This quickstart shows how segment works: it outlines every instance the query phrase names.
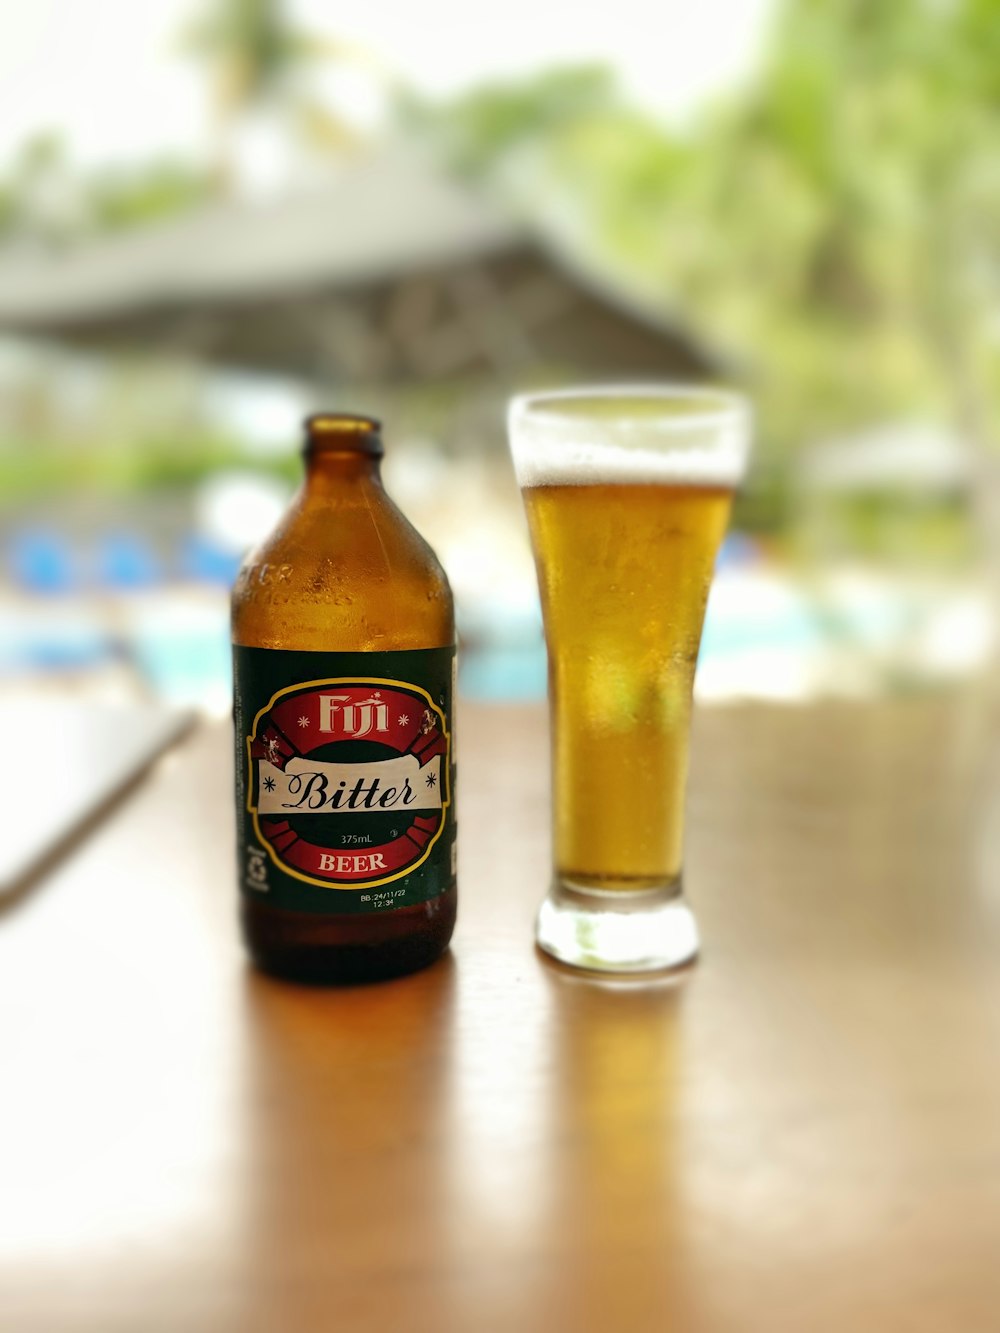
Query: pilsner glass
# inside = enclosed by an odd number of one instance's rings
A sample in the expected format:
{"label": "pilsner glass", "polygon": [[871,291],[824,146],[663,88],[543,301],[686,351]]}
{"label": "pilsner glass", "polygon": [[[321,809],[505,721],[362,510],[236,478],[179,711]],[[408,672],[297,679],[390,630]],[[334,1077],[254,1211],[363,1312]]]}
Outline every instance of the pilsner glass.
{"label": "pilsner glass", "polygon": [[553,799],[553,881],[537,917],[536,938],[542,949],[568,964],[606,971],[634,972],[676,967],[698,954],[697,924],[682,895],[682,844],[693,680],[713,566],[749,449],[750,411],[745,399],[719,389],[668,386],[590,387],[516,397],[509,412],[511,450],[526,509],[540,588],[548,655]]}

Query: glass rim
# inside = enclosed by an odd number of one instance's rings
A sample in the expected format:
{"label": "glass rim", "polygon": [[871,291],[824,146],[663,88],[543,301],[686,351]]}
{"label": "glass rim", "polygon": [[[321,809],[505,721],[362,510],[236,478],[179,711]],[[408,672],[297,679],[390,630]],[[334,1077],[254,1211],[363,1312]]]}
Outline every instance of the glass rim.
{"label": "glass rim", "polygon": [[[525,392],[514,395],[509,401],[508,420],[511,426],[529,419],[541,426],[547,423],[553,425],[591,419],[586,411],[576,412],[567,409],[571,403],[578,402],[584,410],[588,404],[601,404],[616,399],[622,399],[622,414],[604,420],[620,426],[639,421],[658,430],[685,432],[748,422],[751,415],[750,399],[745,395],[727,387],[707,383],[663,382],[595,383]],[[630,403],[675,405],[659,415],[627,410]]]}

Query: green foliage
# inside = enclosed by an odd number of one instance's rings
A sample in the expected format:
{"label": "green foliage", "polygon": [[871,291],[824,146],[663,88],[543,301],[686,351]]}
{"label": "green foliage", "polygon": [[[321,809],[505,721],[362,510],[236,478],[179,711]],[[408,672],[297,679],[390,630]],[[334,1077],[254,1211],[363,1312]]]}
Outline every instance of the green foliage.
{"label": "green foliage", "polygon": [[152,437],[69,446],[62,439],[32,438],[30,443],[10,438],[0,438],[0,509],[13,510],[29,498],[77,494],[87,491],[128,494],[142,492],[187,491],[214,473],[227,469],[244,470],[251,465],[256,472],[270,475],[290,483],[298,480],[302,467],[297,453],[254,460],[249,464],[243,442],[202,432],[189,432],[182,438]]}
{"label": "green foliage", "polygon": [[[117,230],[144,224],[184,212],[216,194],[225,182],[226,171],[209,172],[177,158],[161,158],[132,166],[87,175],[75,168],[64,141],[46,130],[30,138],[21,148],[0,187],[0,239],[22,236],[59,243],[98,231]],[[217,109],[227,122],[261,103],[285,100],[297,118],[301,133],[312,142],[341,148],[351,137],[348,129],[320,105],[291,91],[296,74],[313,59],[329,56],[331,46],[290,25],[283,0],[217,0],[204,18],[187,34],[186,45],[211,68]]]}
{"label": "green foliage", "polygon": [[100,175],[86,186],[87,212],[94,225],[102,230],[124,229],[186,212],[207,198],[211,190],[211,182],[206,173],[175,160],[166,159],[149,164],[141,170]]}
{"label": "green foliage", "polygon": [[23,236],[59,244],[95,232],[138,225],[186,211],[208,197],[213,185],[205,172],[174,159],[156,159],[144,165],[87,175],[76,171],[63,142],[58,137],[45,132],[28,140],[17,154],[5,179],[0,180],[0,238]]}
{"label": "green foliage", "polygon": [[286,18],[287,5],[281,0],[215,0],[213,7],[188,35],[188,44],[195,53],[221,70],[227,83],[226,95],[241,105],[263,101],[277,90],[287,76],[313,50],[311,40],[291,27]]}
{"label": "green foliage", "polygon": [[819,436],[921,411],[950,414],[981,440],[993,432],[1000,399],[995,330],[1000,291],[1000,0],[793,0],[786,4],[769,61],[754,86],[701,116],[687,132],[675,132],[628,107],[594,71],[562,72],[509,90],[487,89],[438,113],[438,135],[445,148],[507,190],[526,212],[554,227],[556,240],[615,270],[623,283],[685,321],[745,366],[760,410],[762,443],[779,457]]}
{"label": "green foliage", "polygon": [[0,236],[23,234],[57,238],[72,230],[78,211],[75,197],[69,183],[69,166],[65,145],[59,136],[49,131],[43,131],[28,138],[15,155],[6,177],[0,183]]}
{"label": "green foliage", "polygon": [[337,154],[356,143],[358,135],[348,121],[308,92],[300,77],[312,63],[334,57],[348,64],[364,59],[352,48],[294,27],[285,0],[214,0],[205,17],[187,33],[185,45],[208,69],[220,142],[215,174],[216,186],[226,190],[233,177],[231,134],[245,113],[266,108],[271,116],[278,115],[293,138],[321,152]]}
{"label": "green foliage", "polygon": [[412,126],[424,126],[440,140],[452,166],[463,173],[475,173],[490,169],[501,155],[559,131],[561,127],[591,113],[607,110],[615,102],[614,82],[607,68],[591,65],[557,70],[514,84],[485,85],[452,102],[444,116],[434,107],[411,94],[402,94],[397,109],[400,119]]}

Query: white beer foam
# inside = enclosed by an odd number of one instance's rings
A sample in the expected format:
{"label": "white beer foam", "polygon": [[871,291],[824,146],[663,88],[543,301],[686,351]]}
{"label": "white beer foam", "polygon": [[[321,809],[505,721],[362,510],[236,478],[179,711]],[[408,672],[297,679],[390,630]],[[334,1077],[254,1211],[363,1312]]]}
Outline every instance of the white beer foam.
{"label": "white beer foam", "polygon": [[659,484],[736,487],[742,479],[745,469],[745,450],[704,447],[674,448],[667,451],[589,443],[568,444],[523,440],[512,447],[519,485],[526,488],[548,485]]}
{"label": "white beer foam", "polygon": [[[576,390],[515,399],[509,413],[510,446],[521,487],[552,485],[651,484],[736,487],[744,475],[749,451],[751,419],[748,403],[738,396],[712,390],[623,386],[617,389]],[[622,398],[622,415],[602,413],[589,417],[579,409],[588,401]]]}

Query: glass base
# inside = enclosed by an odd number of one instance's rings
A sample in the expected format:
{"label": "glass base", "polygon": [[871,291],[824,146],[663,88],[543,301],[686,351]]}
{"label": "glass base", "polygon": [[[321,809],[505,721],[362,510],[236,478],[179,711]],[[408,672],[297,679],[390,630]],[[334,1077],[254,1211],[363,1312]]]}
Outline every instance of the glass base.
{"label": "glass base", "polygon": [[668,970],[691,962],[698,955],[699,939],[696,921],[676,884],[662,890],[612,893],[574,890],[556,882],[541,905],[536,922],[536,941],[542,950],[565,964],[585,969],[616,973],[638,973]]}

